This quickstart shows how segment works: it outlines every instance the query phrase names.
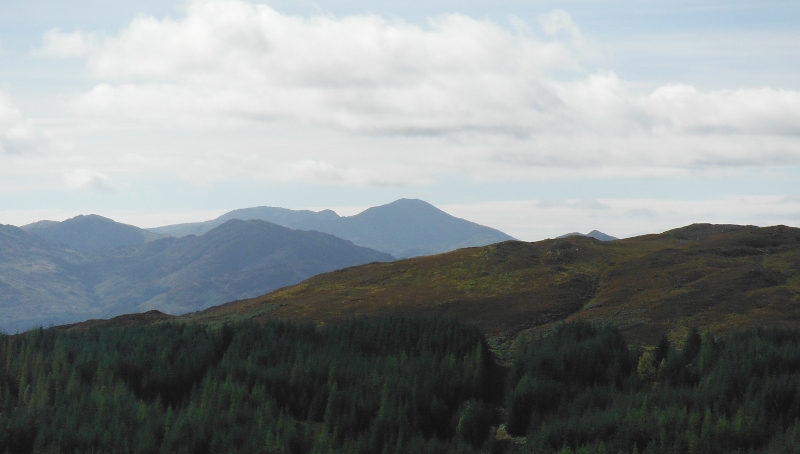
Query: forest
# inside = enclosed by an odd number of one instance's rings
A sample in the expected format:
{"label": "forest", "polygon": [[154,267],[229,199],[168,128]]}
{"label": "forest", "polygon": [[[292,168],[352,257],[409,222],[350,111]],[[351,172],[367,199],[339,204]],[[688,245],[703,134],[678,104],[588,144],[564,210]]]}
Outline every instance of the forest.
{"label": "forest", "polygon": [[183,452],[188,453],[254,452],[281,453],[660,453],[800,452],[800,332],[774,329],[733,332],[723,336],[704,335],[692,328],[682,340],[664,337],[653,349],[628,344],[615,327],[584,322],[562,323],[542,335],[522,339],[510,364],[498,364],[482,332],[473,326],[439,318],[363,317],[323,326],[276,321],[215,326],[168,322],[138,327],[95,327],[87,330],[39,329],[12,336],[0,336],[0,452],[17,453]]}

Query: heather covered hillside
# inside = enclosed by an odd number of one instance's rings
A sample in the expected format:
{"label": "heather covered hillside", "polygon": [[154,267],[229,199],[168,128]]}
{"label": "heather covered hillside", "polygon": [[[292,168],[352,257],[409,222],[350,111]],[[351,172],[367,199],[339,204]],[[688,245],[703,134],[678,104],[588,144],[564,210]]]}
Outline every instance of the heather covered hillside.
{"label": "heather covered hillside", "polygon": [[317,276],[297,285],[255,298],[219,306],[191,316],[193,320],[215,322],[245,319],[283,319],[327,321],[359,315],[403,314],[410,315],[428,314],[455,318],[480,326],[484,332],[502,342],[527,331],[537,331],[563,320],[584,320],[608,322],[617,326],[628,339],[653,345],[662,331],[681,337],[692,324],[712,332],[760,326],[796,326],[800,321],[800,229],[782,226],[768,227],[699,224],[651,235],[605,242],[578,236],[529,243],[512,241],[433,256],[366,265]]}

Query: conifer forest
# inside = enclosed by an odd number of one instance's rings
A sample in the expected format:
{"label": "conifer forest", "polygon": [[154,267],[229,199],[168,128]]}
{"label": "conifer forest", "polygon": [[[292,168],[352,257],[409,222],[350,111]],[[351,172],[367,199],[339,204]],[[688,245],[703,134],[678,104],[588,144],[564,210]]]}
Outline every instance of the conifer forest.
{"label": "conifer forest", "polygon": [[513,358],[498,361],[481,331],[451,319],[386,317],[362,318],[319,326],[276,321],[213,326],[178,323],[164,323],[134,327],[94,327],[87,330],[41,329],[0,337],[0,453],[227,453],[701,453],[800,452],[800,331],[769,329],[736,332],[714,337],[691,329],[683,340],[664,337],[654,349],[628,344],[616,328],[583,322],[561,323],[547,333],[521,339]]}

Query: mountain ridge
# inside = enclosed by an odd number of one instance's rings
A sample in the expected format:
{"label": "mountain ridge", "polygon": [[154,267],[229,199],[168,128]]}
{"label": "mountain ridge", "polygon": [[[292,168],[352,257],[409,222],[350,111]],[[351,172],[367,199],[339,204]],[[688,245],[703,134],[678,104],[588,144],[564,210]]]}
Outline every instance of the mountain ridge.
{"label": "mountain ridge", "polygon": [[307,210],[292,210],[274,207],[255,207],[231,211],[214,220],[197,223],[179,224],[148,229],[155,233],[176,236],[201,233],[227,220],[237,218],[256,218],[295,229],[328,233],[350,241],[357,245],[388,253],[398,258],[441,253],[464,247],[479,246],[514,239],[501,231],[452,216],[426,202],[416,199],[400,199],[385,205],[373,207],[355,215],[343,217],[328,209],[317,212]]}
{"label": "mountain ridge", "polygon": [[297,283],[315,274],[369,262],[394,260],[392,256],[360,246],[328,234],[295,230],[262,221],[230,220],[202,236],[168,237],[129,247],[120,247],[103,252],[93,251],[84,253],[62,248],[57,244],[13,226],[0,228],[0,270],[4,271],[0,279],[0,330],[26,329],[38,325],[69,323],[155,309],[178,314],[197,310],[232,300],[256,296],[281,287]]}
{"label": "mountain ridge", "polygon": [[164,237],[156,233],[130,225],[117,222],[99,215],[91,214],[89,215],[80,215],[61,222],[53,221],[40,221],[22,226],[21,229],[29,233],[37,235],[54,243],[61,244],[80,252],[87,253],[112,250],[121,247],[136,246]]}

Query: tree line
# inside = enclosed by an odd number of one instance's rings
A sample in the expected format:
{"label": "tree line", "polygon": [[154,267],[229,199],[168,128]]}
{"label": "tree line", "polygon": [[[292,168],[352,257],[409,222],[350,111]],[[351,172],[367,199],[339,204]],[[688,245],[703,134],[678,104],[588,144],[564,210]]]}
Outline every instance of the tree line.
{"label": "tree line", "polygon": [[276,321],[261,324],[241,323],[216,327],[171,323],[138,327],[94,328],[81,332],[39,329],[13,336],[0,336],[0,452],[17,453],[183,452],[190,453],[251,452],[284,453],[668,453],[797,452],[800,445],[800,331],[770,329],[733,333],[722,337],[702,336],[695,328],[675,346],[665,335],[655,349],[629,345],[615,327],[578,322],[560,324],[546,334],[522,339],[510,368],[498,367],[481,331],[453,320],[391,317],[354,319],[322,327]]}
{"label": "tree line", "polygon": [[187,452],[191,453],[248,452],[472,452],[484,442],[489,429],[489,407],[484,403],[493,362],[484,337],[478,329],[447,320],[388,318],[353,320],[322,329],[283,322],[229,325],[217,329],[197,325],[167,324],[128,328],[94,328],[82,334],[40,329],[0,339],[0,453],[57,452],[77,453],[108,452]]}
{"label": "tree line", "polygon": [[616,328],[585,323],[563,324],[547,337],[522,342],[507,383],[506,424],[510,434],[527,437],[524,452],[594,453],[698,453],[800,452],[800,332],[775,329],[731,333],[724,337],[701,336],[697,329],[691,329],[679,348],[674,348],[665,335],[654,349],[647,350],[627,345]]}

